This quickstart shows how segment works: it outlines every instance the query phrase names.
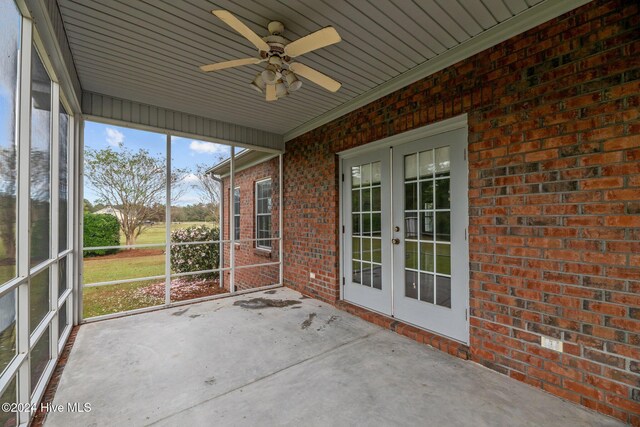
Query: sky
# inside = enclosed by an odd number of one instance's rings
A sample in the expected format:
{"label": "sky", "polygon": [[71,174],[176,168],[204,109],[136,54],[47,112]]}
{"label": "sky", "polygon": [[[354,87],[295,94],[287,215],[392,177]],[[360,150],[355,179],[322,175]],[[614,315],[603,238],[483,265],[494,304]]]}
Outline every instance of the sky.
{"label": "sky", "polygon": [[[186,205],[200,202],[200,197],[196,189],[191,188],[193,184],[197,184],[197,179],[193,173],[198,164],[203,164],[210,167],[230,157],[230,146],[174,136],[172,140],[172,168],[184,169],[190,172],[180,184],[184,192],[180,199],[174,201],[174,205]],[[86,121],[84,139],[85,149],[103,149],[110,148],[117,151],[124,147],[134,152],[144,148],[153,156],[166,156],[166,136],[163,134]],[[93,203],[96,199],[96,194],[85,179],[84,197]]]}

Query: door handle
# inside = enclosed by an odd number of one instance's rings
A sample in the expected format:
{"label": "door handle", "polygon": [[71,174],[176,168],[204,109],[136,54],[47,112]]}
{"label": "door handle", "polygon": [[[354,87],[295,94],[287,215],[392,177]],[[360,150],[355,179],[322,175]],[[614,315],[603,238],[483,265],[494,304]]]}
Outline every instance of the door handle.
{"label": "door handle", "polygon": [[391,242],[392,242],[392,244],[396,245],[400,244],[400,239],[398,238],[393,238]]}

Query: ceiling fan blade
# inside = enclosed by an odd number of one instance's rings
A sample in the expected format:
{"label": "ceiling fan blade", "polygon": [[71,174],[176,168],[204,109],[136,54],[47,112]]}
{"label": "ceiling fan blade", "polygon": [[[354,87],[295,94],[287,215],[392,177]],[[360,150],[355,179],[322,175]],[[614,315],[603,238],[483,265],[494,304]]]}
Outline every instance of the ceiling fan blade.
{"label": "ceiling fan blade", "polygon": [[289,65],[289,70],[295,74],[301,76],[322,87],[332,92],[335,92],[340,89],[341,83],[316,70],[305,65],[300,63],[293,63]]}
{"label": "ceiling fan blade", "polygon": [[314,50],[322,48],[341,41],[341,37],[334,28],[329,26],[308,35],[286,45],[284,51],[286,55],[293,58]]}
{"label": "ceiling fan blade", "polygon": [[260,50],[268,52],[270,50],[270,46],[259,36],[237,18],[229,12],[225,10],[212,10],[212,13],[228,25],[247,39]]}
{"label": "ceiling fan blade", "polygon": [[276,93],[276,89],[275,85],[269,83],[266,87],[266,101],[276,101],[277,99]]}
{"label": "ceiling fan blade", "polygon": [[243,58],[245,59],[240,59],[211,64],[205,65],[199,67],[202,71],[207,72],[215,71],[224,69],[234,67],[253,64],[257,64],[264,61],[258,58]]}

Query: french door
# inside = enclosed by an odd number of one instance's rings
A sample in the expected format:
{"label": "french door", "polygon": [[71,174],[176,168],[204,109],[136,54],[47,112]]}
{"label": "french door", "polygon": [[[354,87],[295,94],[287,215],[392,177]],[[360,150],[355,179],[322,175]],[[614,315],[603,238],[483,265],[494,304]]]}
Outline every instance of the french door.
{"label": "french door", "polygon": [[468,246],[466,232],[468,222],[467,165],[465,154],[467,129],[458,129],[399,145],[383,148],[343,160],[344,181],[343,186],[343,267],[345,274],[343,296],[345,300],[463,342],[468,342]]}

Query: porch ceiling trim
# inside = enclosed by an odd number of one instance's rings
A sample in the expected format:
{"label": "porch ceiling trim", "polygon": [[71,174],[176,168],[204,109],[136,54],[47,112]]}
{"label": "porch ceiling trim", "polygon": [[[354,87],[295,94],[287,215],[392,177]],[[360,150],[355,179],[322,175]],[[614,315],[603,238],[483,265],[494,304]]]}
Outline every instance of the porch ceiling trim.
{"label": "porch ceiling trim", "polygon": [[128,126],[140,129],[154,131],[165,131],[175,135],[217,143],[222,143],[272,153],[279,153],[284,151],[284,142],[282,136],[273,133],[172,110],[137,102],[85,91],[82,96],[82,110],[84,118],[110,124]]}
{"label": "porch ceiling trim", "polygon": [[284,140],[286,142],[368,104],[380,98],[441,70],[525,31],[535,27],[587,3],[592,0],[546,0],[507,20],[502,22],[470,39],[427,61],[344,103],[285,133]]}

